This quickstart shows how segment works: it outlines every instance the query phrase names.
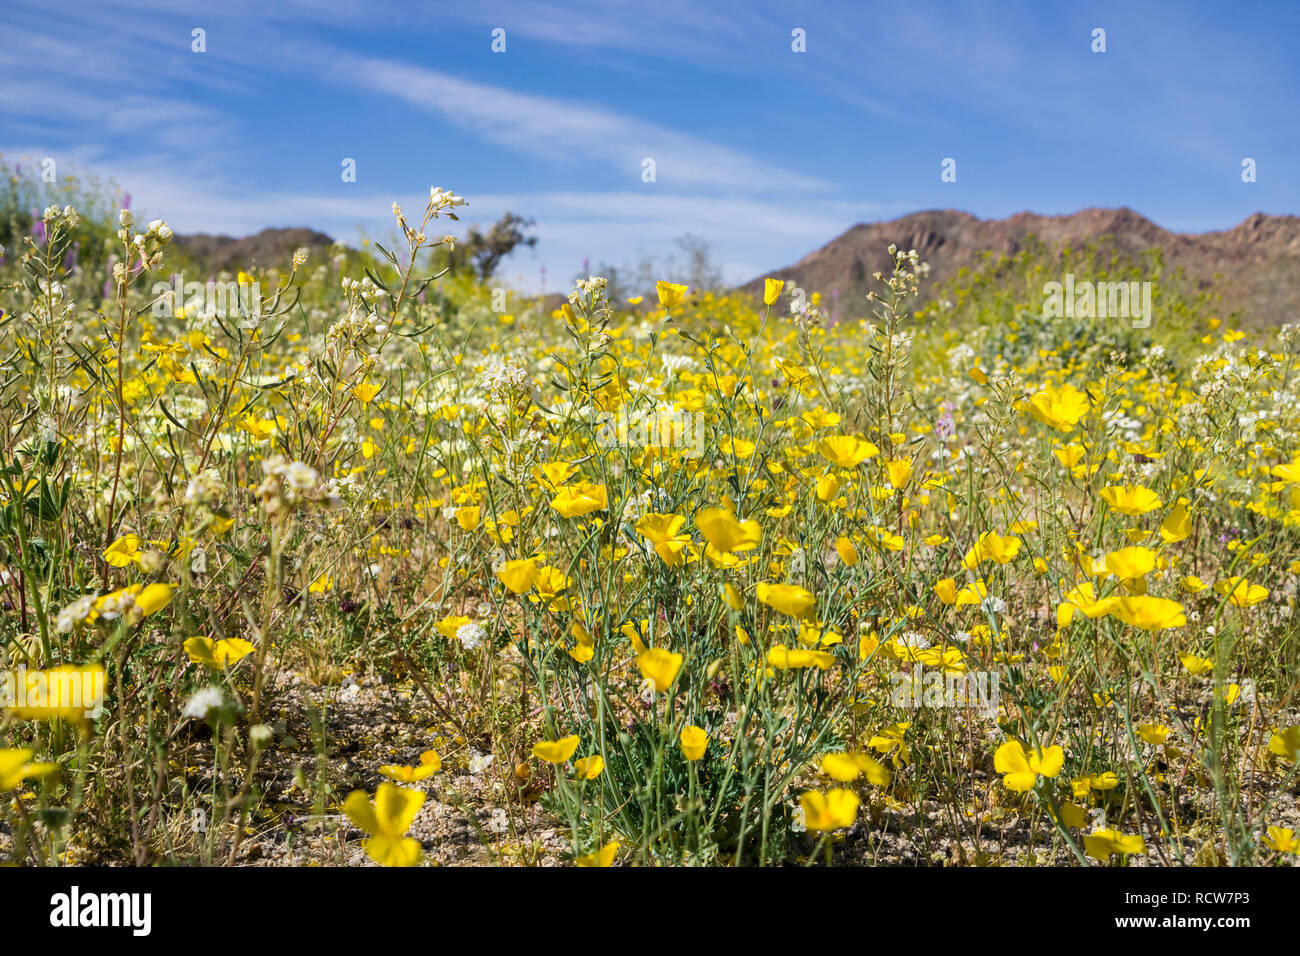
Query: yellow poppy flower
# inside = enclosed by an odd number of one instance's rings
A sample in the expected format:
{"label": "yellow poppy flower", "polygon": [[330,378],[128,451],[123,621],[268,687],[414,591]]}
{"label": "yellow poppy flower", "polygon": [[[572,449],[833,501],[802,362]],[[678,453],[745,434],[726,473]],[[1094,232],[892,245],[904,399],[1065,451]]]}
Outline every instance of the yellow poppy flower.
{"label": "yellow poppy flower", "polygon": [[102,557],[112,567],[125,567],[134,563],[138,564],[142,552],[143,540],[136,535],[128,534],[118,538],[103,552]]}
{"label": "yellow poppy flower", "polygon": [[353,791],[344,803],[344,812],[355,825],[369,835],[364,847],[371,859],[384,866],[407,867],[418,865],[422,854],[420,841],[405,836],[427,795],[421,791],[399,787],[389,782],[379,784],[373,803],[364,791]]}
{"label": "yellow poppy flower", "polygon": [[995,753],[994,764],[996,772],[1004,774],[1003,783],[1009,789],[1015,792],[1028,792],[1036,784],[1038,776],[1056,777],[1064,765],[1064,752],[1060,746],[1050,746],[1027,754],[1023,745],[1015,740],[1003,743]]}
{"label": "yellow poppy flower", "polygon": [[675,680],[684,660],[683,655],[657,647],[648,649],[637,656],[637,663],[643,678],[652,684],[656,692],[662,693],[668,690]]}
{"label": "yellow poppy flower", "polygon": [[380,765],[379,772],[390,779],[405,783],[416,782],[426,779],[441,770],[441,758],[434,750],[427,750],[420,755],[420,764],[416,766],[396,765]]}
{"label": "yellow poppy flower", "polygon": [[1088,412],[1090,407],[1086,396],[1072,385],[1067,384],[1059,387],[1049,386],[1031,396],[1029,406],[1030,413],[1042,422],[1059,431],[1069,433]]}
{"label": "yellow poppy flower", "polygon": [[1230,602],[1235,606],[1243,608],[1251,606],[1265,600],[1269,595],[1269,590],[1263,586],[1251,584],[1243,578],[1238,576],[1234,576],[1216,582],[1215,589],[1221,594],[1227,595]]}
{"label": "yellow poppy flower", "polygon": [[1143,595],[1115,599],[1114,613],[1125,623],[1145,631],[1161,630],[1185,626],[1186,620],[1183,605],[1171,600]]}
{"label": "yellow poppy flower", "polygon": [[829,753],[822,756],[821,766],[822,772],[838,782],[848,783],[865,773],[868,781],[877,786],[884,787],[888,786],[892,778],[891,772],[883,765],[869,756],[855,753]]}
{"label": "yellow poppy flower", "polygon": [[787,648],[784,644],[778,643],[770,648],[767,657],[767,663],[777,670],[796,670],[814,667],[820,670],[827,670],[834,662],[834,656],[832,652],[811,650],[802,648]]}
{"label": "yellow poppy flower", "polygon": [[192,661],[217,669],[223,669],[236,663],[254,651],[256,647],[250,642],[241,638],[225,638],[214,640],[203,635],[185,640],[183,648]]}
{"label": "yellow poppy flower", "polygon": [[611,841],[593,853],[579,857],[576,861],[576,866],[585,868],[592,867],[608,867],[612,865],[621,844],[617,841]]}
{"label": "yellow poppy flower", "polygon": [[555,741],[540,741],[533,746],[532,755],[546,762],[557,765],[565,763],[572,757],[580,742],[580,738],[576,735],[571,735]]}
{"label": "yellow poppy flower", "polygon": [[681,731],[680,740],[682,750],[687,759],[691,761],[698,761],[704,756],[709,740],[709,734],[698,726],[691,725],[686,727]]}
{"label": "yellow poppy flower", "polygon": [[1003,537],[994,532],[989,531],[981,533],[975,544],[966,554],[963,563],[969,569],[974,569],[987,560],[999,564],[1007,564],[1019,554],[1023,540],[1014,536]]}
{"label": "yellow poppy flower", "polygon": [[680,530],[685,524],[685,517],[674,514],[647,513],[640,518],[635,527],[636,532],[650,542],[658,556],[670,567],[677,567],[684,563],[686,550],[691,543],[691,535],[681,534]]}
{"label": "yellow poppy flower", "polygon": [[800,586],[788,584],[775,584],[767,582],[760,582],[755,589],[758,600],[781,613],[796,618],[809,618],[815,607],[816,599],[812,593]]}
{"label": "yellow poppy flower", "polygon": [[896,490],[904,488],[911,478],[913,471],[913,463],[911,459],[893,459],[884,463],[891,486]]}
{"label": "yellow poppy flower", "polygon": [[742,521],[737,520],[733,513],[724,508],[705,508],[696,513],[696,524],[711,547],[720,552],[729,553],[750,551],[759,546],[762,540],[762,529],[758,522],[753,519]]}
{"label": "yellow poppy flower", "polygon": [[1114,829],[1099,829],[1084,837],[1085,851],[1089,857],[1105,863],[1112,854],[1142,854],[1146,852],[1145,842],[1140,835],[1123,835]]}
{"label": "yellow poppy flower", "polygon": [[0,793],[17,789],[27,780],[45,777],[55,772],[57,766],[52,763],[29,763],[34,751],[26,748],[0,748]]}
{"label": "yellow poppy flower", "polygon": [[456,510],[455,515],[456,520],[460,528],[464,531],[468,532],[474,530],[478,525],[480,521],[481,509],[479,506],[466,506]]}
{"label": "yellow poppy flower", "polygon": [[1144,486],[1136,485],[1118,485],[1104,488],[1100,493],[1100,497],[1114,510],[1127,516],[1138,516],[1159,508],[1163,502],[1157,494]]}
{"label": "yellow poppy flower", "polygon": [[1110,573],[1123,580],[1142,579],[1156,567],[1156,554],[1143,546],[1132,546],[1105,555],[1105,564]]}
{"label": "yellow poppy flower", "polygon": [[855,821],[860,802],[859,797],[848,789],[836,788],[824,793],[819,791],[810,791],[801,795],[800,803],[804,813],[804,822],[807,829],[816,832],[824,832],[851,826]]}
{"label": "yellow poppy flower", "polygon": [[1300,725],[1283,729],[1273,734],[1270,738],[1268,748],[1271,753],[1295,762],[1300,754]]}
{"label": "yellow poppy flower", "polygon": [[818,445],[818,452],[837,466],[843,468],[854,468],[866,459],[879,454],[879,449],[875,444],[858,436],[850,435],[839,435],[823,438]]}
{"label": "yellow poppy flower", "polygon": [[1292,854],[1300,854],[1300,840],[1292,829],[1275,826],[1268,826],[1267,835],[1263,839],[1263,843],[1270,848],[1283,853]]}
{"label": "yellow poppy flower", "polygon": [[579,517],[608,507],[605,485],[582,482],[577,484],[562,486],[551,500],[550,504],[559,513],[567,518]]}
{"label": "yellow poppy flower", "polygon": [[537,576],[537,564],[534,558],[507,561],[497,572],[497,576],[510,591],[516,594],[522,594],[530,590]]}
{"label": "yellow poppy flower", "polygon": [[656,290],[660,306],[665,309],[673,309],[677,307],[689,290],[689,286],[682,284],[676,284],[660,280],[656,284]]}
{"label": "yellow poppy flower", "polygon": [[778,301],[785,281],[771,278],[764,279],[764,288],[763,301],[766,306],[772,306]]}

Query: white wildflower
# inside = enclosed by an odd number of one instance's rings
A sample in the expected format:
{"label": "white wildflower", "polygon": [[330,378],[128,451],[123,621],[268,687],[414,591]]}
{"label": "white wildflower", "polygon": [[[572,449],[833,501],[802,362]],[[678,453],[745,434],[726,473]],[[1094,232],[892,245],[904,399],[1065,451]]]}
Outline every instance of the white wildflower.
{"label": "white wildflower", "polygon": [[466,650],[473,650],[483,645],[486,635],[484,630],[478,623],[470,622],[459,627],[456,633],[457,638]]}
{"label": "white wildflower", "polygon": [[224,696],[220,687],[213,685],[209,685],[195,692],[186,703],[182,713],[182,718],[206,719],[212,710],[221,708],[224,704]]}

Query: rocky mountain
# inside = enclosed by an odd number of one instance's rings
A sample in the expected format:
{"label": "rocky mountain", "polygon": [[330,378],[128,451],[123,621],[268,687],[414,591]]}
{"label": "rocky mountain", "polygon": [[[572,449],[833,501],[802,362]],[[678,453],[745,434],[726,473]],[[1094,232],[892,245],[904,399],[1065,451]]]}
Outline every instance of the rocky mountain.
{"label": "rocky mountain", "polygon": [[326,249],[335,241],[326,234],[306,228],[268,228],[254,235],[240,238],[204,234],[178,235],[174,237],[173,244],[179,252],[213,272],[238,270],[254,266],[265,268],[288,268],[295,250],[305,247],[314,252]]}
{"label": "rocky mountain", "polygon": [[[821,291],[828,304],[837,289],[840,299],[864,296],[872,286],[872,273],[890,271],[889,243],[906,250],[916,249],[932,271],[920,290],[927,299],[941,283],[964,266],[973,266],[982,252],[1015,254],[1031,236],[1054,247],[1092,240],[1126,257],[1157,247],[1163,250],[1166,268],[1182,267],[1188,275],[1211,284],[1222,296],[1224,313],[1239,311],[1250,324],[1278,324],[1300,318],[1300,216],[1254,214],[1230,230],[1192,234],[1170,232],[1128,208],[1112,209],[1092,208],[1068,215],[1048,216],[1025,212],[1003,219],[982,220],[966,212],[947,210],[920,211],[891,221],[857,225],[794,264],[765,274],[790,281],[809,292]],[[745,285],[748,291],[761,291],[763,276]]]}

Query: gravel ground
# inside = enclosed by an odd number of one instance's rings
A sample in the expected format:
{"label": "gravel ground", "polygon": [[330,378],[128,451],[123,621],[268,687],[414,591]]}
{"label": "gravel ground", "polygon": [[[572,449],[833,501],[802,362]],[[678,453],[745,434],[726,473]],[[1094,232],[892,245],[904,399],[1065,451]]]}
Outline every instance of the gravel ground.
{"label": "gravel ground", "polygon": [[[262,866],[374,865],[361,846],[365,836],[338,809],[348,793],[357,788],[371,793],[383,779],[378,767],[385,764],[417,765],[422,752],[434,748],[442,759],[442,771],[410,785],[428,794],[409,832],[423,844],[425,864],[452,866],[510,865],[563,866],[570,857],[566,829],[540,807],[536,791],[517,785],[511,770],[431,716],[433,712],[414,687],[347,675],[336,685],[318,685],[286,672],[272,685],[270,723],[276,736],[258,768],[257,780],[262,796],[258,817],[251,821],[235,857],[239,864]],[[841,865],[950,866],[957,865],[1069,865],[1077,861],[1043,818],[1031,832],[1029,817],[999,787],[990,788],[990,772],[979,768],[972,773],[968,818],[954,821],[949,801],[922,800],[920,809],[872,790],[865,800],[857,824],[831,839],[833,861]],[[1224,863],[1214,844],[1194,829],[1196,819],[1216,819],[1208,791],[1183,788],[1179,813],[1190,863],[1212,865]],[[1277,793],[1277,776],[1261,773],[1256,781],[1259,797],[1275,800],[1267,822],[1300,830],[1300,804],[1294,784],[1289,793]],[[122,862],[89,848],[73,846],[65,862],[107,864]],[[187,767],[189,786],[200,794],[212,784],[211,764]],[[810,834],[799,834],[793,845],[799,862],[824,852]],[[1132,866],[1162,865],[1157,839],[1145,832],[1149,853],[1129,858]],[[179,820],[172,830],[173,844],[183,847],[189,829]],[[11,836],[0,826],[0,856],[10,850]],[[220,861],[229,856],[229,843],[208,857]],[[194,749],[212,758],[210,745]]]}

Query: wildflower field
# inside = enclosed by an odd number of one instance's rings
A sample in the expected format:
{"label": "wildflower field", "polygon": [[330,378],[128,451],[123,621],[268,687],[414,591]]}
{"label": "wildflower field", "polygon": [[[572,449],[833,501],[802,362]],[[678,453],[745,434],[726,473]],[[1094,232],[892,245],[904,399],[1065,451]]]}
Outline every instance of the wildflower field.
{"label": "wildflower field", "polygon": [[24,864],[128,863],[285,864],[1170,866],[1292,864],[1299,848],[1296,588],[1300,575],[1300,342],[1292,325],[1240,332],[1193,283],[1161,275],[1149,323],[1041,316],[1033,291],[1063,271],[1152,279],[1087,249],[993,258],[917,310],[925,263],[901,248],[872,295],[825,315],[819,298],[772,277],[759,297],[663,283],[613,302],[604,278],[582,276],[564,302],[503,293],[448,265],[460,196],[435,188],[418,214],[395,209],[401,242],[294,255],[292,266],[216,277],[259,298],[213,305],[210,285],[174,294],[170,228],[84,197],[52,205],[9,246],[0,269],[0,663],[10,679],[0,729],[0,861]]}

